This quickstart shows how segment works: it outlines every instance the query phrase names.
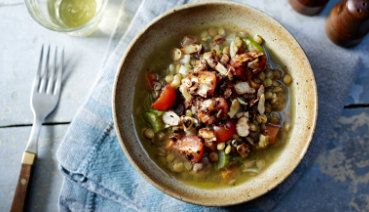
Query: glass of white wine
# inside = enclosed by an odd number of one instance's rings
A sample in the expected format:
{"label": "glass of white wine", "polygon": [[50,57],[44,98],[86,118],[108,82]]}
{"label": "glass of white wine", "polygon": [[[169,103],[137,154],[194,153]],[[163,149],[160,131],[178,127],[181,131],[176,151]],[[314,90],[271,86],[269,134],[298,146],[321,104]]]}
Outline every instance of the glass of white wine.
{"label": "glass of white wine", "polygon": [[55,31],[64,32],[74,36],[86,36],[96,30],[98,22],[100,21],[108,0],[25,0],[25,3],[29,12],[33,19],[43,26],[47,28]]}

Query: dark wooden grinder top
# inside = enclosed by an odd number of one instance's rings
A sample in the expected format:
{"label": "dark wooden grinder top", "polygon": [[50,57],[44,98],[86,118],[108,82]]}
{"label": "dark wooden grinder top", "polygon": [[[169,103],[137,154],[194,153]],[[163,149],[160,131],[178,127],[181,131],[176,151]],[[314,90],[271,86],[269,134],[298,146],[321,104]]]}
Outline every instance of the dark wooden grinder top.
{"label": "dark wooden grinder top", "polygon": [[355,45],[359,43],[365,36],[369,31],[369,0],[346,0],[338,4],[333,8],[326,21],[326,32],[329,38],[335,43],[342,46],[346,47],[350,47]]}
{"label": "dark wooden grinder top", "polygon": [[290,3],[293,9],[298,12],[305,15],[314,15],[320,12],[324,7],[328,1],[329,0],[289,0]]}

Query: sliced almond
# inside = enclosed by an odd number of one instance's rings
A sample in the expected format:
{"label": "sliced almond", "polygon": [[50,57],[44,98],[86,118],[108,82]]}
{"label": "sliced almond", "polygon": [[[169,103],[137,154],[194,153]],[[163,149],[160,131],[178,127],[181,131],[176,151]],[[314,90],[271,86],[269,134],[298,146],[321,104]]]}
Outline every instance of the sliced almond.
{"label": "sliced almond", "polygon": [[208,65],[212,68],[215,69],[215,68],[217,64],[217,63],[214,58],[215,54],[214,52],[207,52],[203,54],[203,57]]}
{"label": "sliced almond", "polygon": [[232,41],[230,45],[230,54],[231,58],[235,56],[238,51],[238,47],[236,46],[234,41]]}
{"label": "sliced almond", "polygon": [[259,97],[263,94],[265,93],[265,89],[263,85],[261,85],[258,90],[257,95]]}
{"label": "sliced almond", "polygon": [[241,105],[248,105],[248,104],[243,98],[237,97],[238,100]]}
{"label": "sliced almond", "polygon": [[244,117],[242,117],[237,121],[236,128],[237,134],[241,137],[247,137],[249,135],[250,131],[250,123],[248,118],[243,116]]}
{"label": "sliced almond", "polygon": [[224,98],[226,98],[226,99],[230,97],[231,97],[232,93],[232,89],[230,88],[226,88],[224,92]]}
{"label": "sliced almond", "polygon": [[191,94],[189,93],[188,92],[187,88],[185,85],[181,85],[179,88],[179,90],[182,94],[185,99],[186,102],[190,102],[192,98]]}
{"label": "sliced almond", "polygon": [[212,43],[210,44],[213,46],[221,44],[225,42],[227,40],[223,37],[219,37],[219,38],[214,39]]}
{"label": "sliced almond", "polygon": [[199,85],[199,88],[197,92],[198,95],[205,98],[206,96],[207,98],[208,91],[212,89],[210,84],[204,83],[203,83]]}
{"label": "sliced almond", "polygon": [[239,67],[243,66],[248,62],[253,60],[255,58],[251,57],[248,53],[245,53],[241,54],[237,54],[233,57],[232,58],[230,62],[230,64],[234,67]]}
{"label": "sliced almond", "polygon": [[236,115],[240,107],[240,104],[238,100],[236,99],[234,99],[231,104],[230,111],[228,113],[229,117],[232,118]]}
{"label": "sliced almond", "polygon": [[207,65],[205,60],[203,64],[202,62],[194,68],[194,73],[200,72],[201,71],[205,71],[207,69]]}
{"label": "sliced almond", "polygon": [[257,109],[258,109],[259,114],[262,114],[260,115],[264,114],[265,110],[265,96],[263,93],[260,97]]}
{"label": "sliced almond", "polygon": [[237,93],[237,94],[241,95],[243,94],[247,94],[245,93],[250,94],[255,93],[255,89],[249,86],[248,82],[240,82],[236,83],[234,87]]}
{"label": "sliced almond", "polygon": [[257,50],[253,50],[249,52],[250,55],[255,58],[259,58],[257,57],[262,56],[264,55],[263,52]]}
{"label": "sliced almond", "polygon": [[173,111],[168,111],[163,114],[162,119],[165,124],[169,126],[178,126],[180,121],[180,117]]}
{"label": "sliced almond", "polygon": [[190,35],[186,35],[182,38],[181,45],[184,46],[185,46],[189,44],[195,44],[197,41],[196,37]]}
{"label": "sliced almond", "polygon": [[215,70],[216,70],[222,75],[227,75],[227,70],[223,65],[222,63],[217,63],[216,67],[215,65]]}
{"label": "sliced almond", "polygon": [[249,118],[249,112],[240,112],[236,114],[236,118],[240,118],[244,116],[245,117]]}
{"label": "sliced almond", "polygon": [[184,54],[190,54],[200,52],[202,48],[202,45],[200,44],[188,44],[184,46],[181,50]]}
{"label": "sliced almond", "polygon": [[259,66],[259,61],[257,58],[247,64],[249,68],[253,69],[257,69]]}
{"label": "sliced almond", "polygon": [[228,60],[230,60],[228,55],[227,54],[223,54],[220,60],[221,63],[226,64],[230,61]]}
{"label": "sliced almond", "polygon": [[203,138],[205,140],[209,142],[210,141],[215,141],[216,139],[216,137],[214,131],[211,130],[206,128],[203,128],[199,130],[198,135],[199,136]]}

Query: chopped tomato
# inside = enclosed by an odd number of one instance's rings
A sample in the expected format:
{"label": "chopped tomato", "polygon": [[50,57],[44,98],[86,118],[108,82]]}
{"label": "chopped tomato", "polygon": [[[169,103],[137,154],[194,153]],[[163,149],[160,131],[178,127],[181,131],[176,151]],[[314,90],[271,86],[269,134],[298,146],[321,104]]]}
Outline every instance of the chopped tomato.
{"label": "chopped tomato", "polygon": [[247,74],[245,70],[243,69],[245,68],[239,67],[235,69],[235,71],[234,75],[238,76],[239,77],[243,80],[247,80]]}
{"label": "chopped tomato", "polygon": [[263,133],[265,136],[269,136],[269,142],[270,144],[274,144],[275,141],[277,136],[280,129],[280,127],[274,125],[268,124],[265,125],[266,129],[263,132]]}
{"label": "chopped tomato", "polygon": [[223,169],[219,172],[221,172],[221,175],[224,180],[228,180],[234,176],[237,170],[237,167],[235,166],[230,166],[230,167]]}
{"label": "chopped tomato", "polygon": [[152,89],[154,85],[154,81],[155,82],[157,78],[156,74],[150,73],[146,75],[147,84],[150,90],[151,89]]}
{"label": "chopped tomato", "polygon": [[233,71],[232,73],[236,76],[240,77],[243,80],[247,80],[248,78],[250,82],[250,77],[254,76],[254,75],[258,74],[265,69],[266,65],[266,57],[264,56],[260,56],[259,58],[259,62],[257,68],[253,70],[248,69],[246,66],[247,62],[251,61],[254,58],[249,55],[251,53],[243,53],[245,54],[237,55],[238,56],[236,59],[232,58],[231,62],[231,66],[234,67]]}
{"label": "chopped tomato", "polygon": [[207,99],[200,103],[198,107],[198,117],[200,121],[201,122],[207,124],[213,124],[219,121],[226,115],[227,115],[228,109],[228,105],[225,99],[223,98],[214,98],[210,99]]}
{"label": "chopped tomato", "polygon": [[195,135],[187,135],[178,140],[170,148],[179,154],[184,155],[186,159],[192,162],[196,163],[200,162],[204,152],[204,146],[201,138]]}
{"label": "chopped tomato", "polygon": [[236,126],[235,122],[231,119],[224,124],[226,125],[217,126],[213,126],[214,130],[217,140],[217,142],[225,142],[231,138],[234,134],[236,131]]}
{"label": "chopped tomato", "polygon": [[243,53],[241,54],[237,54],[231,59],[230,64],[230,65],[234,67],[234,68],[243,67],[248,63],[246,62],[252,61],[254,58],[248,53]]}
{"label": "chopped tomato", "polygon": [[263,71],[265,69],[267,61],[266,58],[266,56],[262,56],[261,59],[261,61],[260,61],[258,69],[261,71]]}
{"label": "chopped tomato", "polygon": [[261,56],[260,58],[259,56],[259,61],[258,68],[254,69],[252,74],[254,75],[258,74],[264,70],[266,65],[266,58],[265,56]]}
{"label": "chopped tomato", "polygon": [[175,103],[176,97],[176,91],[172,86],[168,84],[164,89],[157,100],[151,105],[152,108],[162,111],[167,110]]}
{"label": "chopped tomato", "polygon": [[205,141],[204,144],[205,147],[211,151],[216,151],[217,149],[217,145],[216,141]]}

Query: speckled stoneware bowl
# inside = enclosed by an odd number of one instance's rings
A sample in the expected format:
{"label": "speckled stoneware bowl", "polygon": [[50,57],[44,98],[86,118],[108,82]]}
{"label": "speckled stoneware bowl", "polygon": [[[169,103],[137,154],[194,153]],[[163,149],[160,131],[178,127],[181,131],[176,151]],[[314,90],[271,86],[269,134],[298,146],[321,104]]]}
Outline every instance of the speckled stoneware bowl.
{"label": "speckled stoneware bowl", "polygon": [[[317,118],[317,90],[313,72],[305,53],[291,34],[275,20],[259,11],[249,7],[229,2],[211,2],[207,1],[180,6],[163,14],[146,27],[132,42],[123,58],[117,72],[113,96],[113,113],[117,135],[122,148],[125,154],[131,163],[144,178],[158,189],[173,197],[190,203],[211,206],[219,206],[232,205],[249,201],[266,193],[274,188],[290,175],[303,158],[312,140]],[[143,67],[143,62],[160,41],[169,36],[174,36],[178,38],[185,33],[186,29],[204,24],[221,25],[233,25],[253,35],[258,34],[262,35],[266,45],[278,58],[292,76],[294,80],[292,85],[291,102],[293,109],[292,123],[293,127],[288,141],[276,161],[260,174],[253,178],[239,185],[227,188],[213,189],[203,189],[188,185],[170,177],[151,160],[136,135],[134,120],[132,116],[135,87],[138,77],[138,73]]]}

